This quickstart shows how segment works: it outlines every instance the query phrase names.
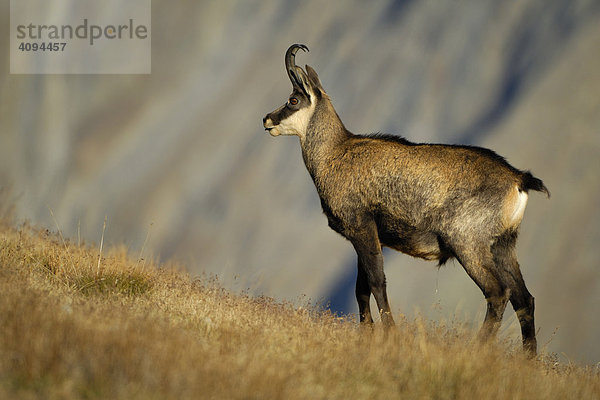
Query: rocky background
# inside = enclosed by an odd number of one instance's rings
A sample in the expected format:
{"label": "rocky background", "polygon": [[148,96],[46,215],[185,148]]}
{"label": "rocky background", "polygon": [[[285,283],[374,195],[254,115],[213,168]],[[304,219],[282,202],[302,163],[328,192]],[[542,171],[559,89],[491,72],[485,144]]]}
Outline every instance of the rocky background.
{"label": "rocky background", "polygon": [[[313,65],[347,127],[352,131],[397,133],[413,141],[475,144],[495,149],[515,166],[542,178],[552,193],[551,200],[532,193],[523,223],[518,251],[524,276],[535,299],[539,344],[569,360],[590,363],[600,362],[600,178],[600,1],[392,1],[388,2],[336,1],[161,1],[152,1],[152,75],[9,75],[9,0],[0,1],[0,186],[15,204],[17,218],[56,230],[73,239],[99,243],[106,217],[105,243],[124,243],[134,254],[181,262],[194,274],[216,274],[227,288],[294,301],[330,301],[335,311],[354,312],[355,255],[351,245],[328,228],[315,191],[303,164],[296,138],[272,138],[262,130],[262,117],[285,101],[291,88],[284,69],[283,54],[291,43],[305,43],[312,51],[298,54],[297,63]],[[484,298],[456,261],[438,270],[435,265],[389,251],[386,255],[388,289],[394,311],[410,318],[419,313],[436,320],[464,321],[478,327],[484,315]],[[509,305],[501,335],[519,341],[519,327]]]}

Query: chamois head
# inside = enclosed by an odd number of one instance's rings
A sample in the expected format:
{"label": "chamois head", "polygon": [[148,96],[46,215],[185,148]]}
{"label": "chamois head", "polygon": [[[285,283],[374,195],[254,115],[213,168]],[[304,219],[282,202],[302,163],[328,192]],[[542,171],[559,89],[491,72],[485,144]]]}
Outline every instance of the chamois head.
{"label": "chamois head", "polygon": [[317,73],[310,66],[306,65],[306,72],[300,67],[295,64],[295,55],[299,49],[308,51],[308,48],[302,44],[293,44],[287,51],[285,57],[285,64],[287,73],[292,84],[292,92],[287,102],[277,109],[266,115],[263,119],[263,124],[265,128],[272,136],[287,135],[295,135],[300,137],[304,137],[311,119],[314,113],[317,102],[322,98],[325,93],[319,80]]}

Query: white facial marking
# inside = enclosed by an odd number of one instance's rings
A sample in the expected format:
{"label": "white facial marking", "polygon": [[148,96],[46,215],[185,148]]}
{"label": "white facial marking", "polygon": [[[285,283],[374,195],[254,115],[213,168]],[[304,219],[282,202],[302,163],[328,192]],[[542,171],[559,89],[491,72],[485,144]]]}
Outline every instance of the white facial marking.
{"label": "white facial marking", "polygon": [[287,118],[281,121],[277,128],[279,128],[278,133],[284,135],[295,135],[301,138],[305,136],[309,123],[313,114],[315,110],[315,105],[313,101],[309,107],[302,108],[292,114]]}
{"label": "white facial marking", "polygon": [[263,124],[266,130],[268,130],[269,134],[272,136],[278,136],[281,134],[280,133],[277,127],[276,126],[275,127],[271,118],[267,118]]}

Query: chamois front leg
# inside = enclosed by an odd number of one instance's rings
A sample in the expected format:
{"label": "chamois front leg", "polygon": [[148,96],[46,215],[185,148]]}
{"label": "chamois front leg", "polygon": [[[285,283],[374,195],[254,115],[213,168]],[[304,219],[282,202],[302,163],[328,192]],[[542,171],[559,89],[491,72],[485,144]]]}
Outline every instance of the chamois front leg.
{"label": "chamois front leg", "polygon": [[355,233],[350,239],[357,253],[358,259],[358,271],[356,292],[360,315],[360,320],[367,323],[372,322],[369,306],[369,291],[375,298],[382,322],[386,327],[393,326],[394,322],[388,300],[386,289],[386,281],[383,266],[383,257],[380,244],[377,233],[376,227],[374,223]]}

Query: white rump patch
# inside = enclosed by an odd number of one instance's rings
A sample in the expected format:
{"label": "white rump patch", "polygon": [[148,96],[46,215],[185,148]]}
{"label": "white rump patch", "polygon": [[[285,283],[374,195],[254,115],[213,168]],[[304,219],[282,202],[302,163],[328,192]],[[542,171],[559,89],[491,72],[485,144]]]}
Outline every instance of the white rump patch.
{"label": "white rump patch", "polygon": [[525,209],[527,204],[528,196],[526,192],[522,191],[516,186],[514,188],[516,194],[509,197],[512,203],[508,209],[511,210],[507,213],[508,219],[508,226],[513,226],[518,225],[521,221],[523,217]]}

